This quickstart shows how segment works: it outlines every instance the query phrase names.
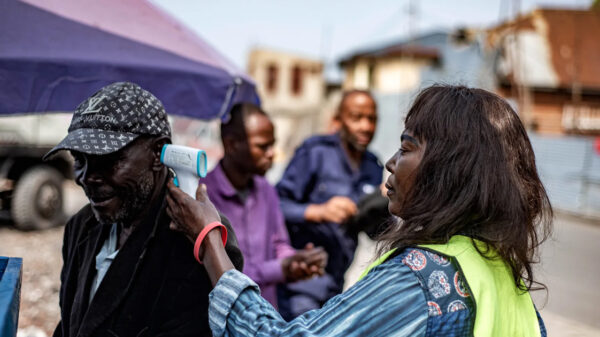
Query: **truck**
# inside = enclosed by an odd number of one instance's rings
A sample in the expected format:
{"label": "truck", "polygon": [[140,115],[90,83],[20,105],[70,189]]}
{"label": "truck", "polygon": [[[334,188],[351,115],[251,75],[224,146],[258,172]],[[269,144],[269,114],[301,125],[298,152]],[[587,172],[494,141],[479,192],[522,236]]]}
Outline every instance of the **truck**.
{"label": "truck", "polygon": [[72,113],[45,113],[43,114],[26,114],[15,116],[0,116],[0,219],[12,221],[17,228],[25,230],[34,230],[50,228],[64,223],[66,219],[64,208],[64,180],[73,178],[72,159],[68,151],[62,151],[45,161],[41,160],[45,154],[63,139],[67,132]]}
{"label": "truck", "polygon": [[[36,230],[49,228],[64,224],[68,216],[73,215],[65,212],[64,194],[66,181],[73,179],[72,157],[68,151],[60,151],[44,162],[41,158],[67,135],[72,115],[68,113],[44,113],[0,116],[0,220],[11,221],[18,228],[24,230]],[[215,119],[207,121],[177,116],[169,116],[169,121],[172,128],[172,143],[203,149],[207,152],[209,169],[214,167],[223,154],[219,133],[220,122]]]}

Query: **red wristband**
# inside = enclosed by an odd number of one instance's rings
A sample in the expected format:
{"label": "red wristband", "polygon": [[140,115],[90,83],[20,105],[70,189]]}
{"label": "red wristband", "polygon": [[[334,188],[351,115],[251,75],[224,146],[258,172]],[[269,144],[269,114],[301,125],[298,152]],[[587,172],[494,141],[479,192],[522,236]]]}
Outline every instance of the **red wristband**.
{"label": "red wristband", "polygon": [[216,221],[209,224],[205,227],[203,229],[198,236],[195,242],[193,254],[197,261],[201,264],[203,264],[198,255],[200,248],[204,239],[208,233],[215,228],[220,227],[221,232],[221,236],[223,243],[224,248],[227,241],[227,230],[225,226],[219,222]]}

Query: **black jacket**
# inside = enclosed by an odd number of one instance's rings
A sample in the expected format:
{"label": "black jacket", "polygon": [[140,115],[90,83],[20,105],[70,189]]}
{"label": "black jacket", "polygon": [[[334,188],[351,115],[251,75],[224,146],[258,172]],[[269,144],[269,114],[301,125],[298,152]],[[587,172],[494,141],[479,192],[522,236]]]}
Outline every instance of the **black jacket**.
{"label": "black jacket", "polygon": [[[126,241],[108,270],[91,303],[89,299],[90,287],[95,274],[95,257],[108,236],[111,225],[102,225],[97,222],[88,204],[70,219],[65,228],[63,248],[63,264],[60,294],[61,320],[54,333],[54,337],[117,336],[129,337],[142,336],[211,336],[208,320],[208,294],[213,288],[206,271],[193,257],[193,245],[183,234],[169,229],[170,219],[166,213],[166,201],[163,197]],[[236,268],[242,271],[243,259],[232,229],[227,219],[223,218],[223,223],[227,226],[229,234],[226,250]]]}

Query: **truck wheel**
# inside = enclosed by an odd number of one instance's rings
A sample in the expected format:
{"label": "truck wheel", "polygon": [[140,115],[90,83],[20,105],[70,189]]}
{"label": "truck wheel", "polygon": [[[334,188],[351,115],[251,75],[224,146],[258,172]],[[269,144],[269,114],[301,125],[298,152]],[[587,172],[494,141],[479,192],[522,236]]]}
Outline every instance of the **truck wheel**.
{"label": "truck wheel", "polygon": [[55,168],[45,165],[40,165],[27,170],[19,179],[13,193],[13,198],[11,206],[13,220],[18,228],[26,230],[37,229],[44,229],[56,226],[63,223],[64,219],[63,204],[63,176]]}

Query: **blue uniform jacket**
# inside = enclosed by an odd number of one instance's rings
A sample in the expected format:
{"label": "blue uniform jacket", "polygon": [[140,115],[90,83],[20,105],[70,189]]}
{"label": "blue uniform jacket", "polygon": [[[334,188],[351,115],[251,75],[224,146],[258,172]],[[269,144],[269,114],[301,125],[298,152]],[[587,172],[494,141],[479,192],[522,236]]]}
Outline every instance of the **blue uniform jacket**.
{"label": "blue uniform jacket", "polygon": [[[346,196],[358,203],[359,199],[364,195],[377,190],[382,181],[383,166],[372,152],[365,152],[358,170],[353,169],[345,152],[342,147],[339,134],[314,136],[308,139],[298,148],[285,171],[281,180],[276,186],[281,202],[281,207],[286,220],[292,244],[295,248],[303,248],[307,242],[312,242],[317,246],[322,246],[330,254],[326,272],[333,280],[333,293],[338,293],[342,290],[344,273],[352,261],[357,241],[356,236],[347,234],[342,225],[334,223],[307,223],[304,219],[304,211],[309,204],[318,204],[323,203],[335,196]],[[307,291],[319,291],[311,286]]]}

